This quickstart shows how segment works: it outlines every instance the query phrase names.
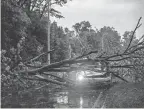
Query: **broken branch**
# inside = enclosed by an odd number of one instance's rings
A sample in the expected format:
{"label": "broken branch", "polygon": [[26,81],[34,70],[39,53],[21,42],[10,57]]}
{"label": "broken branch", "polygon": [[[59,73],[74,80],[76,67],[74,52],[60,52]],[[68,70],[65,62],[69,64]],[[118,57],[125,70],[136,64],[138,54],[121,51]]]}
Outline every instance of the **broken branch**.
{"label": "broken branch", "polygon": [[133,32],[129,43],[125,51],[123,52],[126,53],[127,52],[132,42],[134,35],[136,31],[141,25],[142,24],[139,24],[142,17],[140,17],[136,26]]}

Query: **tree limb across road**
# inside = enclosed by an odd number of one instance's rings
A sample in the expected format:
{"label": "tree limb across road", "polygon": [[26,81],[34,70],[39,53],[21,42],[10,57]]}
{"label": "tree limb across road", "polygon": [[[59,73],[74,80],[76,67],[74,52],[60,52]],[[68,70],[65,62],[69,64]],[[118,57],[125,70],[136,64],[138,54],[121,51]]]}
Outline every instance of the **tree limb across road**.
{"label": "tree limb across road", "polygon": [[[110,63],[108,67],[112,69],[121,68],[130,69],[134,67],[140,66],[144,66],[144,64],[140,64],[136,65],[128,64],[120,65],[122,64],[114,65],[110,64],[113,62],[120,62],[124,60],[135,59],[140,59],[144,58],[142,55],[140,56],[136,54],[138,52],[144,49],[144,45],[143,47],[144,41],[144,37],[143,36],[139,39],[142,41],[140,41],[135,45],[131,45],[136,31],[141,25],[140,23],[141,17],[139,19],[135,29],[134,30],[129,43],[127,47],[124,51],[125,52],[118,52],[114,54],[110,55],[105,55],[107,54],[102,52],[100,55],[97,55],[97,54],[99,51],[98,50],[92,51],[89,52],[71,59],[61,60],[63,61],[52,63],[49,66],[48,64],[42,65],[38,67],[30,65],[28,65],[28,69],[26,70],[21,70],[13,73],[18,74],[24,74],[33,75],[39,79],[35,79],[35,80],[48,82],[60,85],[64,85],[67,86],[67,85],[60,82],[61,81],[67,81],[63,79],[55,76],[51,73],[54,72],[64,72],[68,73],[74,71],[79,71],[79,70],[83,71],[87,70],[96,72],[96,70],[94,70],[97,66],[96,62],[97,63],[106,62],[106,63]],[[30,60],[31,63],[38,59],[44,55],[48,53],[51,53],[55,50],[51,50],[51,51],[44,53],[41,54]],[[56,80],[52,81],[53,80],[48,80],[41,76],[39,75],[38,77],[38,74],[48,75],[53,77],[57,78]],[[94,76],[96,75],[86,76],[86,78],[98,78],[105,77],[105,73],[104,75]],[[128,81],[121,77],[116,74],[111,72],[114,76],[119,78],[122,80],[127,82]],[[98,56],[97,57],[93,59],[87,57],[92,54],[93,54]],[[73,67],[74,64],[77,67]],[[49,73],[44,73],[46,72],[51,72]],[[106,71],[104,72],[109,72],[107,71]],[[91,63],[92,65],[89,64]],[[67,80],[68,82],[68,79]]]}

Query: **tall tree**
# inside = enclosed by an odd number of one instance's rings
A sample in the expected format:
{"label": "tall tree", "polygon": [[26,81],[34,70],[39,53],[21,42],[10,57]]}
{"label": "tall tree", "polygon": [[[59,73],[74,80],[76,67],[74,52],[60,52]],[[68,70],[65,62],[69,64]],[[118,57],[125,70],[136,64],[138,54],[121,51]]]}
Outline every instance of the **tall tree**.
{"label": "tall tree", "polygon": [[55,50],[52,56],[51,57],[52,62],[57,62],[65,59],[68,58],[68,42],[66,34],[64,32],[63,28],[56,25],[58,24],[55,22],[54,21],[51,25],[51,49],[54,49]]}
{"label": "tall tree", "polygon": [[104,52],[106,52],[107,55],[108,53],[108,55],[116,53],[119,49],[119,52],[121,47],[120,42],[121,38],[117,31],[112,27],[113,28],[109,27],[106,27],[106,26],[102,28],[101,28],[99,32],[99,34],[101,38],[101,46]]}

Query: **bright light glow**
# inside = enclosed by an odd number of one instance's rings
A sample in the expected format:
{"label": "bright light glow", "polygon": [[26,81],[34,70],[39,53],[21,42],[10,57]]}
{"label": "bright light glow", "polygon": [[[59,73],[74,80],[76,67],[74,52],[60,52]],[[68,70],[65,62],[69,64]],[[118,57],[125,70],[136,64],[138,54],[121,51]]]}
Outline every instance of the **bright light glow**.
{"label": "bright light glow", "polygon": [[81,95],[80,100],[80,108],[82,108],[83,104],[83,97]]}
{"label": "bright light glow", "polygon": [[78,75],[78,80],[81,81],[84,79],[83,75]]}

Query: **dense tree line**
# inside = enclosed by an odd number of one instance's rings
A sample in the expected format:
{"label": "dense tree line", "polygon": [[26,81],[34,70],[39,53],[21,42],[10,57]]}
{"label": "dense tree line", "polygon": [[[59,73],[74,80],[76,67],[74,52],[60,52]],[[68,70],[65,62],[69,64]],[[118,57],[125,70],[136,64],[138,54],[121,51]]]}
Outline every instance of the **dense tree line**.
{"label": "dense tree line", "polygon": [[[23,108],[24,107],[40,107],[40,105],[36,105],[37,102],[40,102],[40,100],[38,101],[39,96],[46,101],[50,102],[54,100],[47,100],[51,98],[49,96],[48,98],[49,89],[46,88],[45,90],[41,89],[37,91],[37,89],[35,92],[31,91],[24,91],[31,88],[31,87],[38,86],[36,87],[43,85],[43,83],[39,82],[32,82],[30,81],[28,82],[24,80],[18,80],[13,75],[12,77],[11,72],[18,70],[26,69],[28,67],[24,65],[24,63],[38,55],[42,53],[47,51],[47,25],[48,23],[46,15],[47,15],[47,4],[48,6],[47,0],[4,0],[6,1],[2,1],[2,33],[1,37],[2,41],[2,76],[2,107],[19,107],[20,104],[24,104]],[[66,35],[62,27],[58,27],[56,23],[57,22],[53,22],[51,28],[51,49],[55,49],[55,50],[51,58],[51,62],[56,62],[62,60],[66,58],[67,47]],[[51,12],[50,10],[51,15],[59,18],[64,17],[58,11],[52,8],[51,7]],[[50,3],[57,5],[61,5],[61,6],[67,2],[64,0],[54,0]],[[46,62],[46,56],[35,62],[38,65]],[[38,96],[35,96],[37,92]],[[25,93],[20,93],[22,91]],[[50,105],[46,107],[51,107]],[[47,96],[47,98],[43,97]],[[46,95],[42,94],[45,93]]]}

